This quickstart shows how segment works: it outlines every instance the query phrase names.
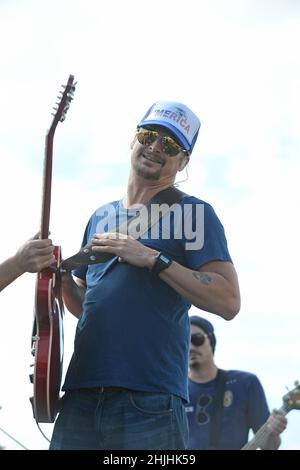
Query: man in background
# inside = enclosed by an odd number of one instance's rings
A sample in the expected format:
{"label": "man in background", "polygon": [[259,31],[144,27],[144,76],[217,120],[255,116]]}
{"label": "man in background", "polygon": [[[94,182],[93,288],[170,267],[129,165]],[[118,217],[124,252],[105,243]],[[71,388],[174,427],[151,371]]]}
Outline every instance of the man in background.
{"label": "man in background", "polygon": [[[191,326],[191,339],[189,357],[189,392],[190,402],[186,409],[189,423],[189,441],[188,448],[204,450],[213,449],[240,449],[247,443],[250,429],[255,433],[266,422],[265,430],[261,433],[260,448],[264,450],[274,450],[278,448],[281,442],[280,435],[286,428],[287,420],[283,414],[275,410],[270,414],[263,388],[257,377],[253,373],[235,370],[224,371],[224,388],[221,395],[220,408],[216,406],[217,389],[218,377],[220,377],[220,371],[214,361],[214,354],[216,343],[216,339],[213,326],[209,321],[199,316],[191,316],[190,320]],[[212,422],[216,420],[215,413],[220,413],[220,426],[215,431],[217,436],[211,434]]]}

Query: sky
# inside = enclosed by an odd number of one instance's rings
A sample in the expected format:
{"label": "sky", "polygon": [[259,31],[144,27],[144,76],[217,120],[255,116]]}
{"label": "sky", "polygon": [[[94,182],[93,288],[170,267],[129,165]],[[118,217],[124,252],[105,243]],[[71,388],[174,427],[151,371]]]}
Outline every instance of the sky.
{"label": "sky", "polygon": [[[225,228],[229,249],[239,276],[243,306],[237,317],[231,322],[192,307],[190,313],[203,315],[214,323],[217,337],[216,362],[221,368],[246,370],[255,373],[263,384],[271,410],[282,406],[282,397],[300,378],[300,323],[298,302],[299,284],[299,247],[300,110],[300,3],[296,0],[153,0],[149,2],[114,0],[103,2],[92,0],[0,0],[1,76],[0,80],[1,230],[0,260],[4,260],[39,230],[45,136],[51,122],[51,113],[58,93],[70,74],[74,74],[77,81],[75,96],[64,122],[59,124],[55,135],[52,198],[50,229],[53,242],[61,246],[64,259],[78,251],[85,226],[92,212],[101,204],[124,197],[129,169],[130,143],[137,123],[156,100],[172,100],[185,103],[199,116],[201,123],[199,137],[190,162],[188,179],[179,188],[212,204]],[[0,427],[30,449],[46,449],[48,445],[33,420],[29,400],[33,390],[28,379],[32,362],[30,352],[35,282],[35,275],[25,274],[0,294],[1,327],[0,332]],[[288,416],[288,426],[282,437],[282,449],[300,449],[300,413],[293,409]],[[65,370],[72,352],[76,319],[66,311],[65,320]],[[21,447],[0,431],[0,443],[9,450]],[[52,424],[41,425],[47,437],[51,436]]]}

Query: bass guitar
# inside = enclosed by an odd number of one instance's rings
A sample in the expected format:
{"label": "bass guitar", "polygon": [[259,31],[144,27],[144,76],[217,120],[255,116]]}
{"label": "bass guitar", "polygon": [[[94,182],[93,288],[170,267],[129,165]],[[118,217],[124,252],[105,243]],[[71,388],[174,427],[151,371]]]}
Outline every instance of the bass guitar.
{"label": "bass guitar", "polygon": [[[54,421],[58,411],[59,395],[62,375],[63,355],[63,304],[61,296],[60,274],[59,270],[61,262],[61,250],[59,246],[54,247],[55,264],[39,272],[37,276],[35,298],[34,320],[31,351],[34,358],[34,372],[30,375],[30,379],[33,384],[33,396],[30,400],[32,404],[34,417],[37,422],[49,423]],[[59,93],[57,105],[52,114],[53,118],[49,130],[46,135],[44,169],[40,238],[44,239],[49,237],[49,229],[51,198],[52,168],[54,135],[58,123],[64,121],[66,113],[70,105],[75,89],[74,76],[70,75],[67,83]]]}
{"label": "bass guitar", "polygon": [[[279,410],[285,415],[289,413],[292,409],[300,409],[300,386],[298,382],[295,383],[295,388],[282,397],[283,404]],[[241,450],[255,450],[261,447],[264,443],[269,433],[267,426],[267,423],[263,423],[265,424],[259,429],[255,435]]]}

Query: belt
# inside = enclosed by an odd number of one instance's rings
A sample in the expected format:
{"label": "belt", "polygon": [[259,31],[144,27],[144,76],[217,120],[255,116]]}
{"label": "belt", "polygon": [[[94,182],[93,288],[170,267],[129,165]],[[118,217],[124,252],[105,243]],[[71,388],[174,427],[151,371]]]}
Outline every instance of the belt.
{"label": "belt", "polygon": [[112,386],[108,387],[103,386],[101,387],[97,387],[92,389],[101,393],[110,392],[128,392],[129,390],[129,389],[122,387]]}

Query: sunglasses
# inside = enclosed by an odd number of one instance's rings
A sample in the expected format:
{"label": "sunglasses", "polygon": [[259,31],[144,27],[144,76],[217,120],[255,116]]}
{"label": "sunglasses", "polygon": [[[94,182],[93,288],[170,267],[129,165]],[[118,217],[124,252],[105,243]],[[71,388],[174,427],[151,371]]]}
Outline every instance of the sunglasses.
{"label": "sunglasses", "polygon": [[196,416],[198,424],[203,425],[208,423],[210,419],[210,418],[206,411],[207,406],[212,402],[212,397],[209,395],[201,395],[198,400],[196,410]]}
{"label": "sunglasses", "polygon": [[140,127],[137,131],[137,139],[139,143],[145,146],[148,146],[154,143],[159,137],[161,140],[161,145],[164,152],[165,153],[170,156],[176,156],[179,152],[183,152],[187,155],[187,151],[180,146],[174,139],[168,136],[159,136],[159,132],[152,130]]}
{"label": "sunglasses", "polygon": [[203,345],[205,341],[208,336],[211,336],[211,333],[205,334],[205,335],[201,333],[196,333],[191,335],[191,343],[195,346],[201,346]]}

